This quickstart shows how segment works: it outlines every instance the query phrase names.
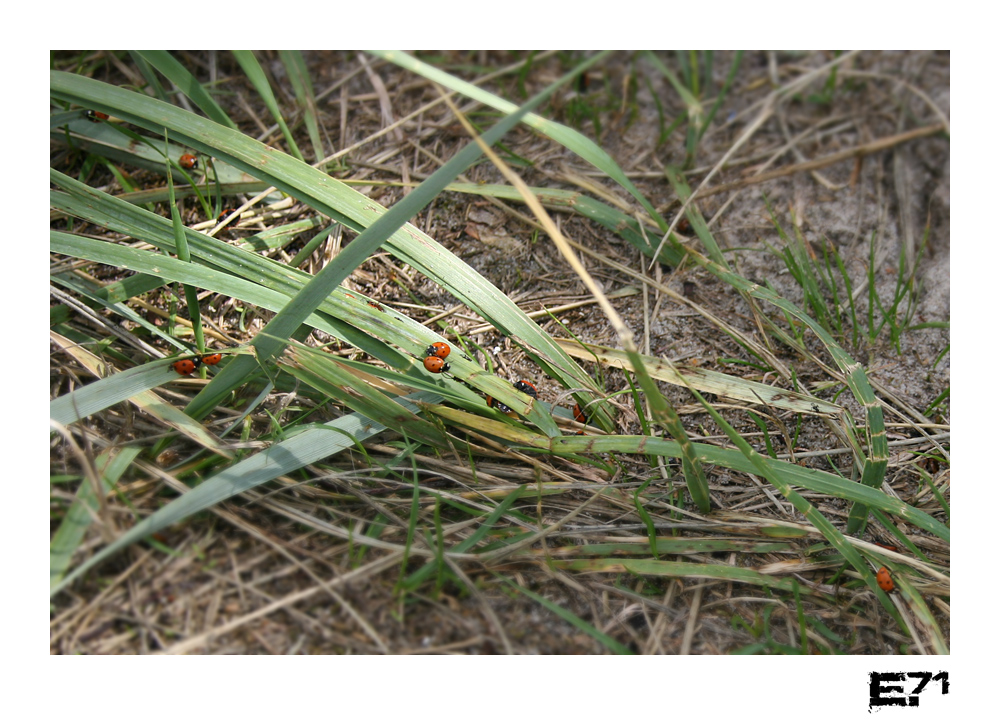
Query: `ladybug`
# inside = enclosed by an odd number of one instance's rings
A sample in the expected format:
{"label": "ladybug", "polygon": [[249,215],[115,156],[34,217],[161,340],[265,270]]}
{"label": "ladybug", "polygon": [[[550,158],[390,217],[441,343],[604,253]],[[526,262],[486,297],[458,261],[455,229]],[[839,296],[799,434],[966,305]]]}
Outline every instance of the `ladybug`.
{"label": "ladybug", "polygon": [[89,110],[85,112],[85,116],[90,122],[98,123],[109,119],[109,115],[98,111],[93,110]]}
{"label": "ladybug", "polygon": [[236,208],[227,208],[222,210],[217,219],[218,222],[220,223],[228,217],[236,212]]}
{"label": "ladybug", "polygon": [[538,398],[537,390],[533,384],[526,380],[520,380],[513,386],[518,390],[537,400]]}
{"label": "ladybug", "polygon": [[210,353],[212,354],[207,354],[200,357],[199,362],[204,365],[209,366],[218,364],[222,360],[222,355],[219,353]]}
{"label": "ladybug", "polygon": [[173,369],[180,375],[187,376],[194,372],[197,366],[196,361],[191,359],[176,360],[172,365]]}
{"label": "ladybug", "polygon": [[196,169],[198,165],[198,158],[192,154],[186,153],[179,157],[179,164],[184,168],[190,170]]}
{"label": "ladybug", "polygon": [[439,357],[435,356],[427,356],[423,362],[425,369],[433,373],[439,373],[448,371],[451,365]]}
{"label": "ladybug", "polygon": [[435,356],[442,359],[447,358],[451,351],[450,346],[444,342],[436,342],[427,347],[425,354],[427,356]]}
{"label": "ladybug", "polygon": [[495,399],[490,396],[487,396],[486,400],[488,407],[495,408],[499,411],[504,414],[510,415],[514,412],[510,407],[499,401]]}
{"label": "ladybug", "polygon": [[367,304],[380,312],[384,312],[384,307],[380,304],[376,302],[372,301],[367,301]]}
{"label": "ladybug", "polygon": [[584,412],[579,403],[575,403],[573,409],[573,415],[575,419],[579,422],[583,424],[588,424],[588,416]]}
{"label": "ladybug", "polygon": [[690,221],[685,217],[680,220],[676,226],[676,230],[682,234],[687,235],[691,233],[692,229]]}
{"label": "ladybug", "polygon": [[894,589],[894,584],[889,570],[884,566],[877,571],[876,579],[881,589],[887,593],[891,593]]}

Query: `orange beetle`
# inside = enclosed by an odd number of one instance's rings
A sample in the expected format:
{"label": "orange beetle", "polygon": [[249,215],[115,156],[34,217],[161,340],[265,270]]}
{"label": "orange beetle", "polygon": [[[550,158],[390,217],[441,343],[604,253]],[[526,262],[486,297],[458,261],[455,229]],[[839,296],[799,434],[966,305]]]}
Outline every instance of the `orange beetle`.
{"label": "orange beetle", "polygon": [[435,356],[442,359],[447,358],[451,351],[449,345],[444,342],[436,342],[427,347],[424,355],[431,356]]}
{"label": "orange beetle", "polygon": [[427,356],[423,362],[424,366],[429,372],[436,373],[447,372],[450,368],[450,364],[439,357],[435,356]]}
{"label": "orange beetle", "polygon": [[175,361],[172,365],[173,369],[180,375],[187,376],[194,372],[197,366],[196,361],[189,359]]}
{"label": "orange beetle", "polygon": [[883,566],[877,571],[876,579],[881,589],[887,593],[891,593],[894,589],[894,584],[889,570]]}
{"label": "orange beetle", "polygon": [[198,158],[192,154],[186,153],[179,157],[179,164],[184,168],[190,170],[196,169],[198,165]]}
{"label": "orange beetle", "polygon": [[207,366],[212,365],[217,365],[221,360],[223,356],[219,353],[212,353],[201,356],[200,363]]}

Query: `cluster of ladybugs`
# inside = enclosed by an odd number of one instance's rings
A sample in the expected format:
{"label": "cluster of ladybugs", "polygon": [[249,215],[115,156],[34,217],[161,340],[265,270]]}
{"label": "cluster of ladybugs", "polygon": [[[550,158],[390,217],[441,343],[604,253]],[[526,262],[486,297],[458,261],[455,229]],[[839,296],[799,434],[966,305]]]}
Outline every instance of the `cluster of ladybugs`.
{"label": "cluster of ladybugs", "polygon": [[[433,373],[447,372],[450,368],[450,364],[445,361],[451,351],[450,346],[444,342],[435,342],[426,348],[423,363],[426,370]],[[539,396],[534,385],[526,380],[520,380],[513,384],[516,389],[537,400]],[[489,407],[495,408],[500,412],[507,415],[511,415],[515,412],[507,405],[491,396],[487,396],[486,400]],[[588,418],[578,403],[573,408],[574,418],[579,422],[584,424],[588,423]]]}
{"label": "cluster of ladybugs", "polygon": [[447,372],[450,368],[450,364],[445,361],[451,351],[450,346],[444,342],[435,342],[426,349],[423,363],[426,370],[433,373],[438,373]]}
{"label": "cluster of ladybugs", "polygon": [[[450,368],[450,364],[445,361],[451,351],[450,346],[444,342],[435,342],[426,349],[423,362],[425,369],[433,373],[447,372]],[[515,382],[515,388],[538,400],[537,390],[531,383],[525,380]],[[489,407],[494,407],[502,413],[512,415],[513,411],[509,406],[487,395],[487,403]]]}
{"label": "cluster of ladybugs", "polygon": [[212,366],[218,364],[222,358],[222,353],[210,353],[191,358],[179,360],[172,363],[172,368],[179,374],[185,376],[189,376],[196,370],[199,365]]}

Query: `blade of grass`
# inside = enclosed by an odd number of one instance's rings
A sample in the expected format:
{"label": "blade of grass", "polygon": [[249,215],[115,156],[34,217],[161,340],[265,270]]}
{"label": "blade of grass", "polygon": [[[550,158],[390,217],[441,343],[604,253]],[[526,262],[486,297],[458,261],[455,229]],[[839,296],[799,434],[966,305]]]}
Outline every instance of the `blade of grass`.
{"label": "blade of grass", "polygon": [[243,70],[246,76],[257,92],[259,98],[264,104],[275,119],[292,156],[301,161],[305,160],[296,143],[292,134],[285,121],[266,75],[256,58],[251,51],[233,50],[232,54]]}
{"label": "blade of grass", "polygon": [[135,51],[134,54],[141,58],[152,68],[167,78],[214,122],[235,130],[236,125],[190,72],[185,68],[167,51]]}
{"label": "blade of grass", "polygon": [[308,70],[301,53],[295,50],[279,50],[279,56],[283,63],[302,113],[313,149],[314,158],[318,161],[326,156],[319,125],[318,110],[314,92]]}
{"label": "blade of grass", "polygon": [[[798,487],[877,508],[929,532],[946,542],[950,541],[950,531],[946,526],[925,512],[856,481],[817,469],[811,469],[783,460],[772,460],[768,462],[791,486]],[[592,455],[609,454],[629,454],[681,458],[680,446],[676,442],[658,437],[615,435],[563,436],[551,439],[528,430],[509,426],[502,431],[503,439],[514,445],[545,450],[559,456],[587,453]],[[705,444],[692,443],[694,455],[706,465],[713,465],[748,473],[758,473],[757,468],[738,451]],[[462,427],[479,429],[480,417],[462,410],[440,407],[434,410],[440,417]]]}
{"label": "blade of grass", "polygon": [[[73,556],[94,519],[91,513],[99,509],[97,493],[89,480],[83,480],[78,488],[74,499],[50,543],[50,588],[56,586],[64,577]],[[100,477],[103,495],[110,492],[135,458],[143,451],[137,447],[128,447],[120,450],[103,452],[95,460],[95,469]]]}
{"label": "blade of grass", "polygon": [[[187,245],[187,241],[181,216],[173,191],[173,174],[169,166],[167,176],[169,200],[169,206],[178,259],[182,262],[190,263],[190,251]],[[194,286],[183,284],[184,295],[188,306],[190,320],[195,338],[196,350],[204,352],[205,346],[204,331],[201,324],[201,309],[198,299],[198,291]],[[165,135],[163,143],[167,144],[168,139]]]}
{"label": "blade of grass", "polygon": [[510,586],[543,606],[605,646],[614,654],[627,655],[634,654],[631,650],[608,635],[603,633],[568,610],[529,590],[517,584],[508,578],[498,575],[500,579]]}
{"label": "blade of grass", "polygon": [[[485,537],[493,533],[497,521],[519,500],[526,488],[526,484],[522,484],[503,499],[486,518],[477,530],[450,549],[449,553],[464,553],[469,552]],[[402,587],[410,591],[416,589],[424,581],[435,572],[436,563],[429,562],[405,579]],[[414,486],[414,497],[417,497],[417,487]]]}
{"label": "blade of grass", "polygon": [[[650,377],[673,385],[684,386],[678,371],[682,372],[685,380],[702,391],[724,396],[753,404],[763,402],[771,406],[806,414],[840,415],[844,408],[815,397],[713,371],[673,364],[660,358],[640,355],[641,360]],[[593,344],[583,345],[570,340],[556,339],[557,343],[568,353],[580,359],[598,360],[605,365],[631,371],[633,366],[626,352],[609,347]]]}

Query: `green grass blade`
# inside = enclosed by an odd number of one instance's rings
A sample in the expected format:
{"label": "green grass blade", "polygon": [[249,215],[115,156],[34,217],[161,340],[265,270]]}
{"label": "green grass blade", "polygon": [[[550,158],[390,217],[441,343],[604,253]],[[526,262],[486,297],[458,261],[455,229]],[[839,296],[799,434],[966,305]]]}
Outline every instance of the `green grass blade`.
{"label": "green grass blade", "polygon": [[278,103],[274,95],[267,77],[256,58],[251,51],[244,51],[234,50],[232,53],[243,70],[247,78],[254,87],[260,99],[274,118],[282,132],[285,142],[288,146],[292,155],[300,161],[305,160],[296,143],[292,134],[285,121]]}
{"label": "green grass blade", "polygon": [[147,87],[153,90],[154,97],[164,102],[169,102],[169,95],[163,86],[158,75],[153,67],[140,52],[133,51],[129,51],[130,57],[145,79],[148,85]]}
{"label": "green grass blade", "polygon": [[136,51],[135,53],[153,68],[167,78],[213,121],[224,126],[235,129],[236,125],[208,92],[189,71],[185,68],[167,51]]}
{"label": "green grass blade", "polygon": [[317,162],[326,156],[320,128],[319,115],[315,94],[304,59],[298,50],[283,50],[278,51],[287,73],[298,103],[302,111],[309,137],[313,147],[313,156]]}
{"label": "green grass blade", "polygon": [[[844,408],[819,398],[790,390],[768,385],[713,371],[682,365],[674,365],[667,360],[639,354],[638,359],[652,378],[674,385],[686,387],[692,385],[701,391],[724,396],[753,404],[765,403],[770,406],[799,413],[838,416],[843,413]],[[595,360],[606,365],[630,371],[633,367],[632,359],[625,351],[597,344],[581,345],[572,341],[559,339],[559,344],[570,354],[581,359]]]}
{"label": "green grass blade", "polygon": [[[50,543],[50,588],[55,587],[64,577],[73,556],[94,519],[91,513],[99,508],[97,493],[89,480],[83,480],[77,490],[75,499],[70,506]],[[135,458],[143,451],[137,447],[130,447],[111,452],[105,451],[96,458],[94,467],[100,478],[103,494],[110,492]]]}
{"label": "green grass blade", "polygon": [[661,560],[623,559],[613,558],[596,558],[553,563],[559,568],[580,572],[629,573],[639,576],[649,576],[704,579],[738,582],[788,591],[792,590],[794,580],[788,578],[780,579],[740,567],[721,564],[706,564]]}
{"label": "green grass blade", "polygon": [[605,646],[614,654],[627,655],[635,654],[631,650],[613,638],[597,629],[568,610],[529,590],[517,584],[508,578],[498,575],[498,577],[510,586],[543,606]]}
{"label": "green grass blade", "polygon": [[[497,521],[506,514],[513,504],[517,502],[526,488],[526,484],[522,484],[513,491],[498,505],[490,513],[477,530],[450,549],[448,553],[465,553],[470,551],[485,537],[493,533]],[[406,589],[413,590],[434,573],[437,567],[436,563],[429,562],[405,579],[402,585]]]}
{"label": "green grass blade", "polygon": [[[716,99],[711,108],[705,117],[698,132],[698,142],[704,136],[719,109],[726,99],[731,88],[737,72],[742,61],[743,51],[736,51],[733,58],[730,68],[722,87],[717,95]],[[707,67],[706,71],[710,72]]]}
{"label": "green grass blade", "polygon": [[707,480],[700,462],[694,452],[689,438],[676,411],[662,394],[647,371],[639,354],[632,351],[625,351],[639,383],[645,394],[653,415],[667,430],[680,447],[682,467],[689,493],[701,513],[706,515],[711,509],[711,502]]}

